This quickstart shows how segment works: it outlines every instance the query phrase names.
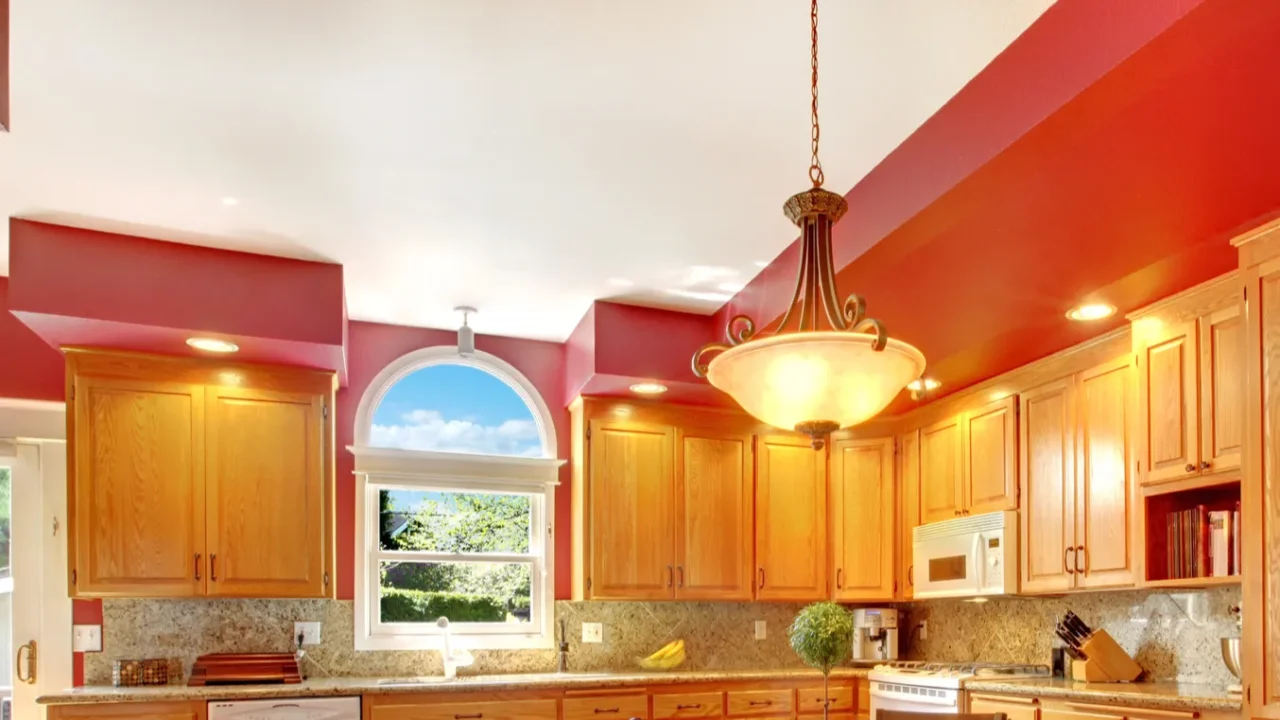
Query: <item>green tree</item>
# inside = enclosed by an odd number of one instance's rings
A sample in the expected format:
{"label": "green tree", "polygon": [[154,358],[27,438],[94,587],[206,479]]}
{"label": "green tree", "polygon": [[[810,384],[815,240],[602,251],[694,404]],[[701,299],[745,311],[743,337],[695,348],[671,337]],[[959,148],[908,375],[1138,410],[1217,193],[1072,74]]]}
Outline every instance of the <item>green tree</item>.
{"label": "green tree", "polygon": [[11,549],[11,470],[7,468],[0,468],[0,578],[11,577],[11,561],[10,557]]}

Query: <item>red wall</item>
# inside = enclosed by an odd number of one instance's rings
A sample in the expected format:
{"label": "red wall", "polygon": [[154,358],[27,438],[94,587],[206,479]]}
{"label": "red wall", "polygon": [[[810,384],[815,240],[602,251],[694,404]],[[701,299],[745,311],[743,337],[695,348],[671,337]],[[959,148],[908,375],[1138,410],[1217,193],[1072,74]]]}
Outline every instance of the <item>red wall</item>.
{"label": "red wall", "polygon": [[48,345],[10,313],[8,303],[9,279],[0,276],[0,398],[13,398],[62,401],[65,396],[63,362],[61,353]]}

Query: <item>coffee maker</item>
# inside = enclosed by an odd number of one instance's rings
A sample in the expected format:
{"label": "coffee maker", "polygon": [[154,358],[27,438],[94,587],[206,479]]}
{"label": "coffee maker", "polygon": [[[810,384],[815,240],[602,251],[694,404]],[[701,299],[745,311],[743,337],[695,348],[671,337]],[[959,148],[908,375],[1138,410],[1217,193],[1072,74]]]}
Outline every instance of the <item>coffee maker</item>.
{"label": "coffee maker", "polygon": [[895,660],[899,658],[898,629],[898,610],[889,608],[858,608],[853,611],[854,636],[851,656],[854,661],[875,662]]}

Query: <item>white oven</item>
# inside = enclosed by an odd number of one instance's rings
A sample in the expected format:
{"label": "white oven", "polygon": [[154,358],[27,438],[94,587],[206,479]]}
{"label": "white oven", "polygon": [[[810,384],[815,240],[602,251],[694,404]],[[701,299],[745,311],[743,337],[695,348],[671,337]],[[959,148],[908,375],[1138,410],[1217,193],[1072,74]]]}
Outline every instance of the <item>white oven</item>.
{"label": "white oven", "polygon": [[913,529],[913,555],[914,595],[917,599],[954,597],[970,597],[1012,594],[1017,592],[1018,556],[1017,552],[1018,518],[1016,511],[1002,511],[958,518],[919,526]]}

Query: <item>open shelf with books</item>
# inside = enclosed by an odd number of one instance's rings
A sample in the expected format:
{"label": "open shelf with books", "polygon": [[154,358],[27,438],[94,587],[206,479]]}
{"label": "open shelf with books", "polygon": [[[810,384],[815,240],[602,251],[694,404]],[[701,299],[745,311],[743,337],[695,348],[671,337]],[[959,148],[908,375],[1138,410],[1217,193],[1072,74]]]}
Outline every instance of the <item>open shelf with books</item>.
{"label": "open shelf with books", "polygon": [[1145,585],[1149,587],[1202,587],[1240,582],[1239,539],[1240,481],[1236,477],[1212,485],[1192,487],[1184,490],[1144,496],[1146,548]]}

